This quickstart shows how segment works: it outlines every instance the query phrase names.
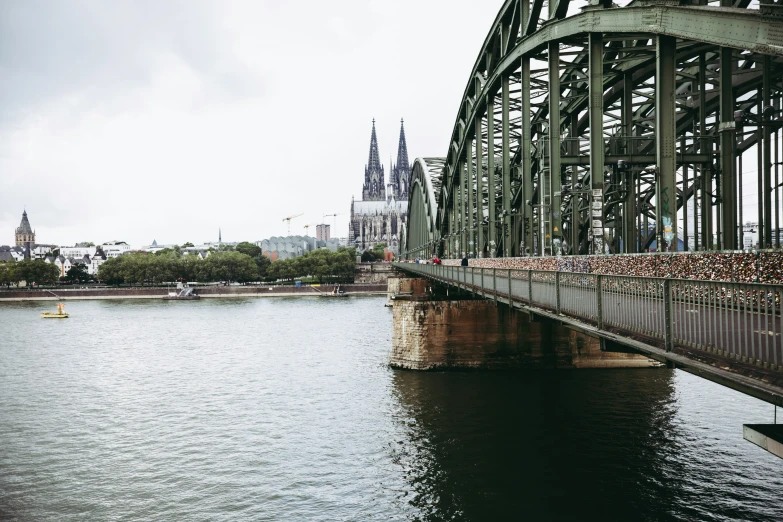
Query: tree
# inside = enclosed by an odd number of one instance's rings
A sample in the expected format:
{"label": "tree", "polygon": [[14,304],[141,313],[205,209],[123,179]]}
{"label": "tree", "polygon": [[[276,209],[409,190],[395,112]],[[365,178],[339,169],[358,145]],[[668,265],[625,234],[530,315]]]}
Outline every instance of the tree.
{"label": "tree", "polygon": [[194,244],[190,242],[185,242],[181,247],[182,249],[190,247],[194,247]]}
{"label": "tree", "polygon": [[252,257],[257,267],[259,281],[268,277],[268,272],[272,262],[268,257],[262,254]]}
{"label": "tree", "polygon": [[90,280],[91,278],[88,272],[86,265],[80,263],[72,265],[66,274],[64,279],[78,282],[82,283]]}
{"label": "tree", "polygon": [[124,282],[123,271],[123,262],[127,259],[128,255],[124,255],[108,259],[100,265],[98,272],[98,279],[108,284],[121,284]]}
{"label": "tree", "polygon": [[15,268],[15,274],[19,279],[16,281],[24,280],[28,285],[34,283],[40,284],[55,281],[59,278],[60,272],[59,268],[52,263],[48,263],[42,260],[25,260],[18,262]]}
{"label": "tree", "polygon": [[253,258],[262,253],[261,247],[249,242],[241,242],[236,245],[235,250],[240,253],[247,255]]}
{"label": "tree", "polygon": [[254,243],[246,242],[240,242],[235,248],[236,252],[242,253],[251,257],[255,263],[257,268],[257,279],[261,280],[266,278],[269,267],[271,264],[271,260],[263,255],[262,249]]}
{"label": "tree", "polygon": [[15,263],[12,261],[8,262],[0,262],[0,285],[9,286],[18,282],[18,279],[15,278]]}
{"label": "tree", "polygon": [[75,244],[76,247],[93,247],[96,245],[92,242],[80,242]]}

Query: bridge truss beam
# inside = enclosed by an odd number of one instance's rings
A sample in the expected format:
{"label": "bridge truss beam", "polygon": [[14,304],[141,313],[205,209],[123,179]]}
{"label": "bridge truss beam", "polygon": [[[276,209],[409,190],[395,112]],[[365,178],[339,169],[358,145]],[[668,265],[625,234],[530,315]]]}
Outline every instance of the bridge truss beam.
{"label": "bridge truss beam", "polygon": [[[409,254],[480,257],[638,252],[650,250],[735,249],[742,246],[741,218],[758,220],[762,247],[779,246],[783,104],[783,11],[779,0],[762,1],[761,9],[752,9],[742,0],[727,5],[699,0],[678,6],[666,1],[633,2],[624,7],[594,0],[575,11],[576,2],[550,0],[548,20],[539,20],[543,1],[509,0],[504,4],[486,38],[467,85],[441,171],[437,175],[439,189],[421,218],[410,204],[409,232],[414,232],[414,220],[435,216],[435,233],[408,238]],[[744,154],[758,157],[758,208],[753,217],[743,213],[742,187],[751,172],[739,169]]]}

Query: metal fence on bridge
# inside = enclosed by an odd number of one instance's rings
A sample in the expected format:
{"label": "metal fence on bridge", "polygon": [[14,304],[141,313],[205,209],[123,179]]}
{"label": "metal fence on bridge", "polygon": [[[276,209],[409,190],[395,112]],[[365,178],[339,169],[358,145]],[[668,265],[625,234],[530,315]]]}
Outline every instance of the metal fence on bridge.
{"label": "metal fence on bridge", "polygon": [[426,276],[492,298],[548,310],[604,329],[609,328],[662,341],[668,352],[676,345],[704,350],[776,370],[783,370],[783,325],[781,321],[781,286],[755,284],[527,270],[481,268],[409,263],[395,263],[399,268]]}

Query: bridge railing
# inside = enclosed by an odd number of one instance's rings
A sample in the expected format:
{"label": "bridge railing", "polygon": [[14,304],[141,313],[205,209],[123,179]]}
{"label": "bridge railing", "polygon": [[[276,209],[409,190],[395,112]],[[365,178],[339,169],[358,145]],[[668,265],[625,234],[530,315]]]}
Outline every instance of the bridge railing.
{"label": "bridge railing", "polygon": [[783,287],[774,285],[562,272],[466,267],[408,263],[396,263],[399,268],[435,279],[487,297],[547,310],[605,329],[611,328],[625,334],[638,335],[662,343],[668,352],[676,346],[700,349],[783,372],[783,323],[781,313]]}

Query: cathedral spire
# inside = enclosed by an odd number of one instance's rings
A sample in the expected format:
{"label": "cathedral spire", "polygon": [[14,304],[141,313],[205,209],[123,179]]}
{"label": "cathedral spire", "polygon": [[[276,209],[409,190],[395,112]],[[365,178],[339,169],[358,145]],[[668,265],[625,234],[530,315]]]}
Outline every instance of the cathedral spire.
{"label": "cathedral spire", "polygon": [[372,124],[372,129],[369,156],[367,167],[369,171],[380,171],[381,163],[379,157],[379,151],[378,146],[375,125],[375,121],[373,117]]}
{"label": "cathedral spire", "polygon": [[401,117],[401,124],[398,148],[398,153],[396,167],[399,169],[405,169],[406,171],[410,168],[409,164],[406,140],[404,128],[404,121]]}
{"label": "cathedral spire", "polygon": [[385,200],[385,177],[384,168],[380,160],[374,117],[372,123],[372,131],[368,163],[365,168],[365,179],[363,189],[363,200],[367,201],[378,200]]}
{"label": "cathedral spire", "polygon": [[404,128],[404,121],[401,117],[401,123],[399,139],[397,161],[393,168],[392,175],[394,195],[396,199],[407,200],[410,181],[410,174],[411,170],[408,158],[407,146]]}

